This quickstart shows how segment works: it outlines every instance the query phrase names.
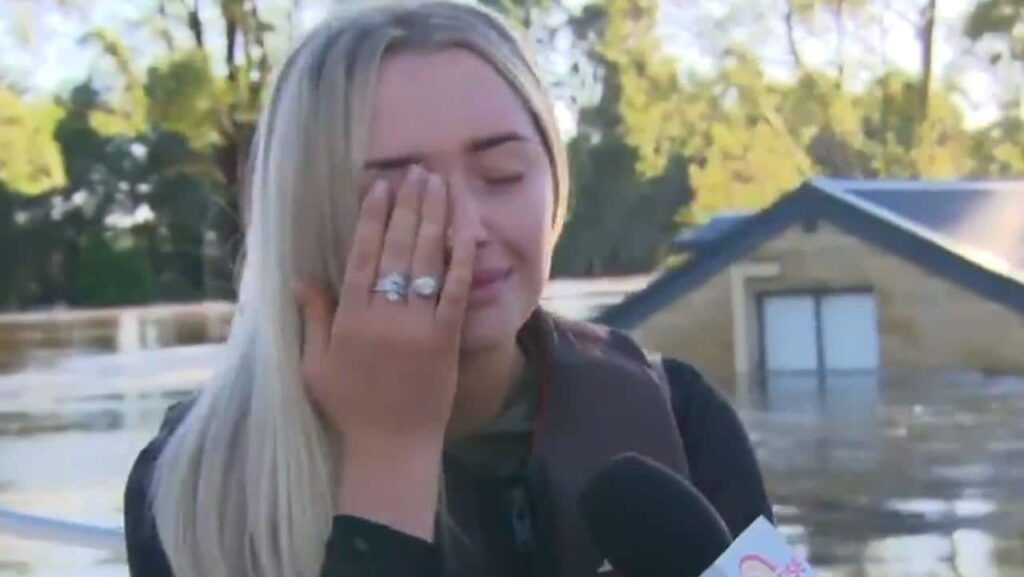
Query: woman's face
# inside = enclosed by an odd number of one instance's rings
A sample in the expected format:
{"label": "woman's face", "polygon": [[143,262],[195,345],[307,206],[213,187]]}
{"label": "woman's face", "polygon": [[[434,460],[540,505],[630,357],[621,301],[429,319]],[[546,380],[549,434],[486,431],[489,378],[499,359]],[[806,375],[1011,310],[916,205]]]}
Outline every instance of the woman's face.
{"label": "woman's face", "polygon": [[383,176],[396,187],[414,162],[446,178],[453,203],[459,203],[471,217],[477,243],[472,290],[462,334],[462,351],[473,352],[510,342],[536,306],[549,271],[554,235],[552,227],[553,195],[552,170],[543,143],[526,108],[506,81],[485,61],[468,50],[454,48],[431,53],[402,53],[385,58],[381,66],[373,112],[366,166],[368,178]]}

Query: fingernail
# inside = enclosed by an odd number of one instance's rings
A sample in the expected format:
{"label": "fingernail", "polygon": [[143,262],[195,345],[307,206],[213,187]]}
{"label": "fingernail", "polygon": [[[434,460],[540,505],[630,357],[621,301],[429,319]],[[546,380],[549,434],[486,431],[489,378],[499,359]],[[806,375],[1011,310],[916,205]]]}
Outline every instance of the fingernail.
{"label": "fingernail", "polygon": [[428,191],[433,190],[440,193],[443,189],[443,182],[441,176],[435,173],[431,173],[428,178],[427,189]]}
{"label": "fingernail", "polygon": [[388,188],[388,184],[386,180],[378,178],[374,183],[371,192],[374,196],[379,197],[383,197],[387,194]]}

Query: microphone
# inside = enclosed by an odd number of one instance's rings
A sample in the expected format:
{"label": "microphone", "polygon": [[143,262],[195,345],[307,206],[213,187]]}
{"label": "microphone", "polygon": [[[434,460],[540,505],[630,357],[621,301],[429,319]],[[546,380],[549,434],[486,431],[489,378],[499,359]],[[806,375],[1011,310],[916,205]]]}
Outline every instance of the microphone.
{"label": "microphone", "polygon": [[612,567],[628,577],[699,577],[731,545],[732,537],[724,522],[704,496],[682,478],[666,467],[640,455],[628,453],[616,458],[590,481],[579,496],[578,506],[593,541]]}
{"label": "microphone", "polygon": [[783,537],[768,520],[760,516],[734,540],[724,522],[704,496],[685,480],[666,467],[639,455],[629,453],[616,457],[609,466],[593,478],[581,493],[578,502],[580,512],[599,551],[606,556],[606,564],[598,572],[610,570],[626,577],[816,577],[814,569],[790,549]]}

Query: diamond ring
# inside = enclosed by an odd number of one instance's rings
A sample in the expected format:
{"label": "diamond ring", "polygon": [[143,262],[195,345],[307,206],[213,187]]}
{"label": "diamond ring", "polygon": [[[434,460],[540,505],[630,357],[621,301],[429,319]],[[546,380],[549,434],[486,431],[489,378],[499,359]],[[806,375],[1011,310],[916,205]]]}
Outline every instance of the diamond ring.
{"label": "diamond ring", "polygon": [[412,281],[411,288],[413,293],[423,298],[431,298],[437,295],[439,288],[439,282],[436,277],[428,276],[421,276],[416,278]]}
{"label": "diamond ring", "polygon": [[380,278],[379,278],[372,290],[373,293],[378,293],[383,294],[386,300],[390,302],[398,302],[406,299],[408,287],[405,276],[397,273],[392,273]]}

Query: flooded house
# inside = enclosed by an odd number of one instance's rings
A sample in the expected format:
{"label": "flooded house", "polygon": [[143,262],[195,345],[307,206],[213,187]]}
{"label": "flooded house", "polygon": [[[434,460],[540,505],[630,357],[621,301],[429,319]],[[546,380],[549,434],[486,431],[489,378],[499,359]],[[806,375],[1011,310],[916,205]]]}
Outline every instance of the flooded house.
{"label": "flooded house", "polygon": [[686,261],[619,303],[602,311],[597,320],[630,332],[645,346],[686,359],[712,375],[741,380],[748,375],[769,375],[967,371],[983,374],[1024,374],[1024,182],[986,182],[868,181],[812,179],[759,213],[721,215],[700,228],[684,231],[675,242]]}
{"label": "flooded house", "polygon": [[[541,299],[549,310],[574,318],[596,318],[631,331],[645,345],[693,362],[726,389],[734,372],[766,370],[787,376],[733,397],[760,460],[780,531],[824,576],[901,577],[967,576],[1018,577],[1024,560],[1024,378],[1001,373],[1024,373],[1024,309],[1021,189],[1013,184],[862,183],[814,180],[759,214],[724,215],[678,238],[686,262],[660,276],[552,280]],[[0,574],[99,576],[127,575],[121,529],[124,483],[133,460],[159,427],[167,405],[204,386],[216,368],[233,311],[231,302],[210,302],[110,309],[21,312],[0,317]],[[974,376],[948,375],[944,367],[974,370]],[[910,378],[898,369],[928,371],[926,378]],[[837,373],[842,386],[820,387],[826,369],[828,385]]]}

